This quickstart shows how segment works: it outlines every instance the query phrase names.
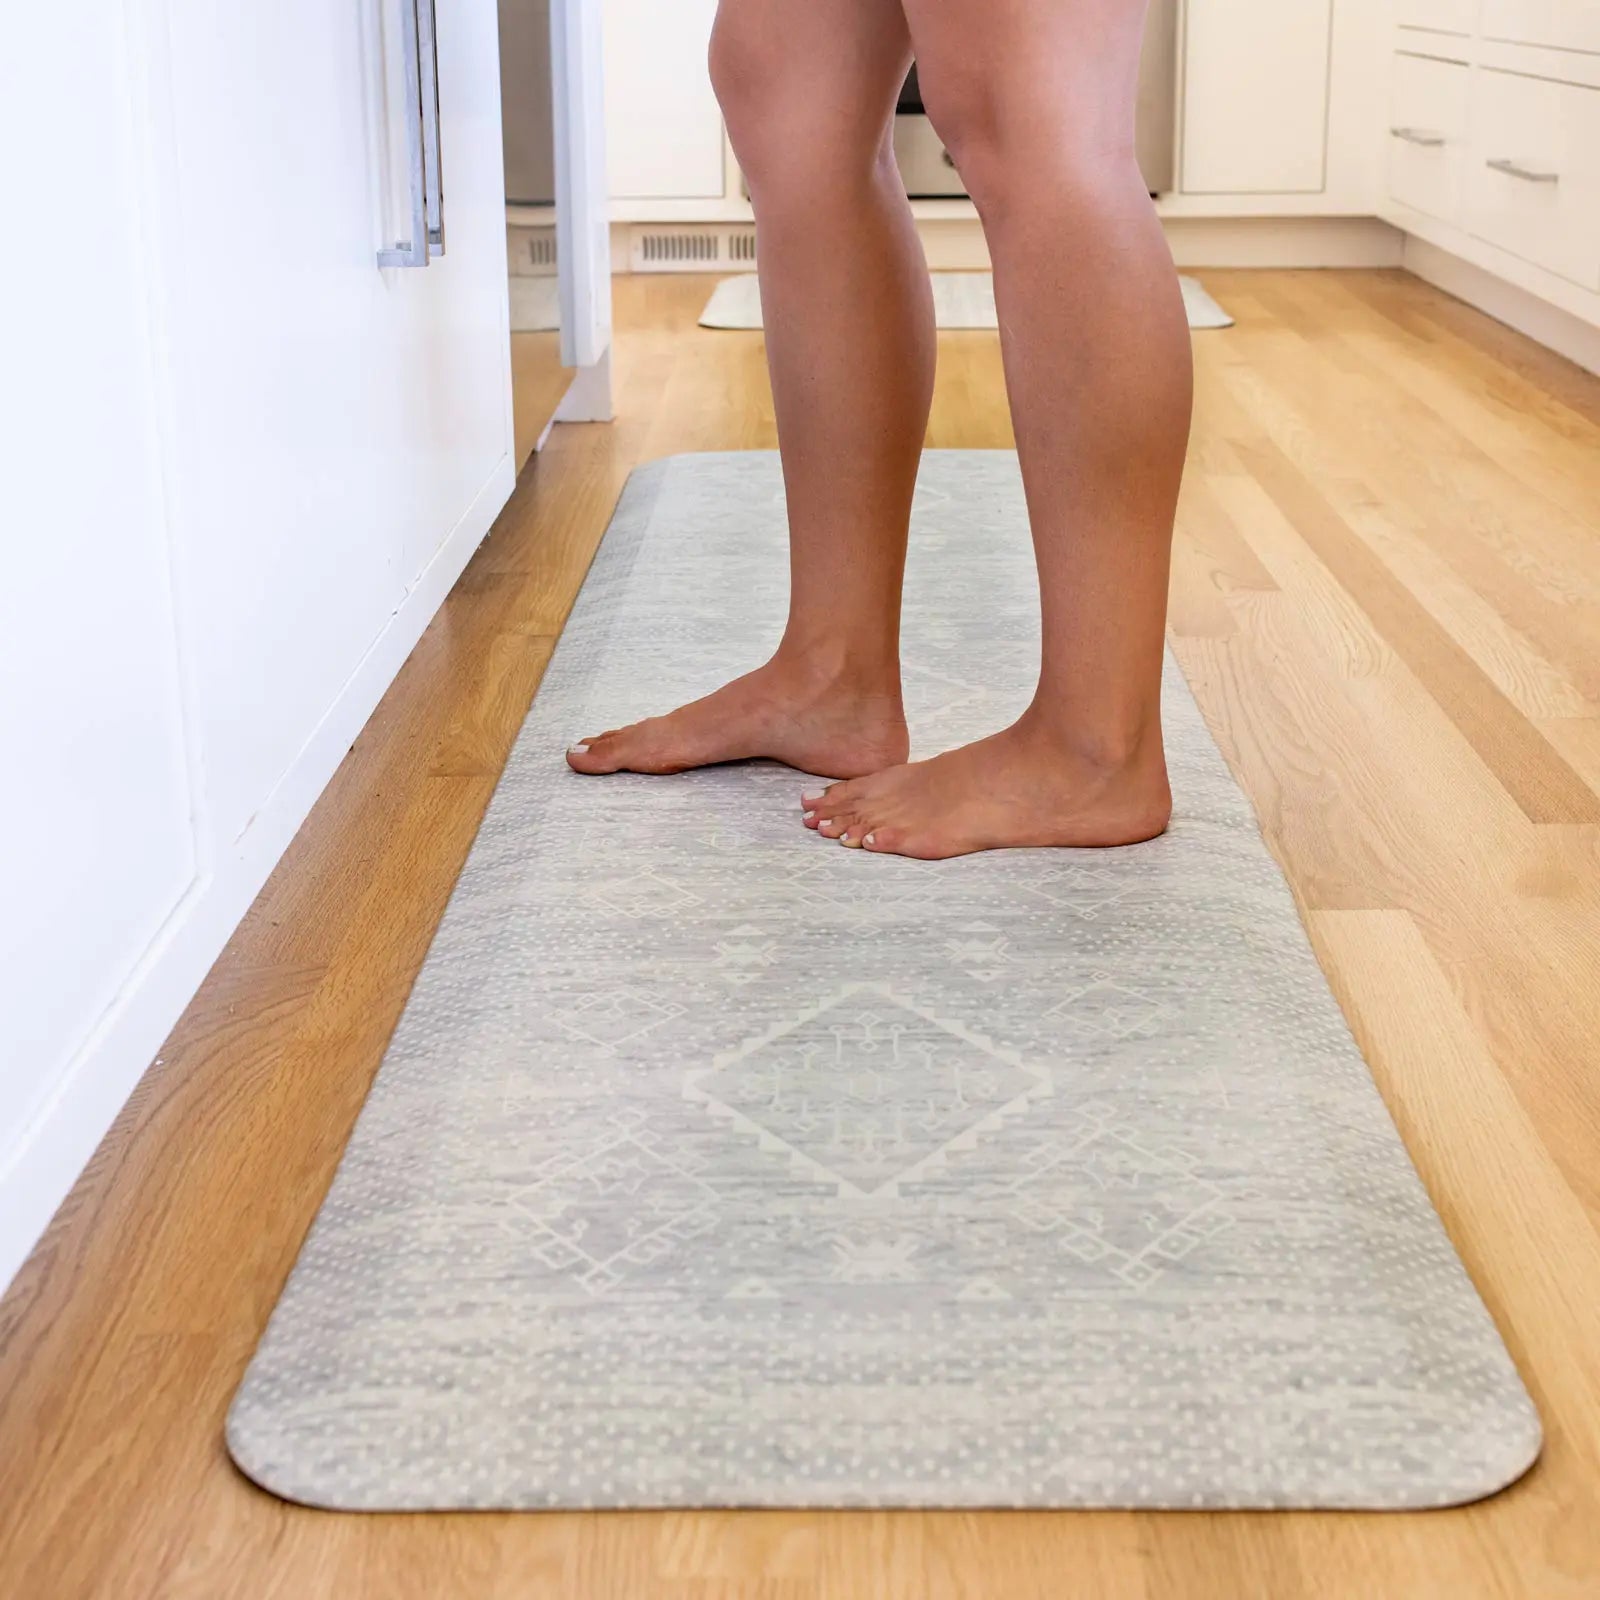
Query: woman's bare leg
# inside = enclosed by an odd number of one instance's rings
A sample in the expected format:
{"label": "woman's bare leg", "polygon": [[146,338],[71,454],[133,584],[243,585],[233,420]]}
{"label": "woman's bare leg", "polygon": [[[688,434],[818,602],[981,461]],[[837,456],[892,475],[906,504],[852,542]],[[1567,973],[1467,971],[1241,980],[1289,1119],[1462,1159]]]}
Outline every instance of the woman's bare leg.
{"label": "woman's bare leg", "polygon": [[925,101],[979,208],[993,256],[1005,369],[1042,587],[1043,645],[1039,692],[1019,722],[995,736],[927,762],[904,765],[803,798],[809,824],[852,845],[928,858],[1012,845],[1116,845],[1161,833],[1171,812],[1158,709],[1172,522],[1187,440],[1191,398],[1190,337],[1171,258],[1133,156],[1133,111],[1145,0],[905,0]]}
{"label": "woman's bare leg", "polygon": [[763,755],[830,777],[862,774],[905,759],[907,746],[898,664],[900,596],[910,504],[931,396],[935,338],[927,272],[890,144],[894,104],[910,60],[910,40],[899,0],[722,0],[710,51],[713,77],[751,193],[757,221],[760,283],[790,526],[791,596],[788,624],[771,662],[691,706],[575,745],[567,759],[578,772],[665,771]]}

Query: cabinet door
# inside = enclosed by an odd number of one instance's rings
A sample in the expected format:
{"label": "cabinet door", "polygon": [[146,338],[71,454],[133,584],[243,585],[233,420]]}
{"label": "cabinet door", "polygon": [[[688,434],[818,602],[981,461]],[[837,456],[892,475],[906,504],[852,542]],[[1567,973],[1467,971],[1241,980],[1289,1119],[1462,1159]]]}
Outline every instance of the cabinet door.
{"label": "cabinet door", "polygon": [[1237,0],[1189,0],[1186,15],[1181,189],[1189,193],[1316,193],[1324,189],[1331,0],[1276,0],[1244,4]]}
{"label": "cabinet door", "polygon": [[[551,67],[554,108],[555,175],[558,203],[561,358],[571,368],[593,368],[606,357],[611,339],[610,230],[607,203],[603,68],[603,29],[598,0],[556,0],[552,15]],[[586,397],[586,421],[611,416],[608,368],[599,392]]]}
{"label": "cabinet door", "polygon": [[1388,161],[1388,191],[1395,200],[1438,218],[1459,222],[1462,177],[1468,157],[1468,97],[1471,69],[1463,63],[1397,52],[1392,69]]}
{"label": "cabinet door", "polygon": [[[14,1158],[194,879],[197,869],[152,378],[150,283],[136,167],[139,124],[120,0],[90,0],[73,8],[33,7],[11,39],[13,72],[0,70],[0,140],[18,156],[7,175],[7,203],[20,247],[6,253],[7,295],[22,313],[7,320],[5,436],[24,447],[6,453],[4,565],[0,573],[0,838],[0,1173],[15,1181]],[[40,1197],[25,1179],[0,1197],[0,1286],[33,1239],[60,1192]],[[79,179],[94,174],[92,204]]]}
{"label": "cabinet door", "polygon": [[719,198],[725,194],[723,123],[710,80],[706,57],[717,0],[605,0],[604,23],[607,158],[612,198]]}
{"label": "cabinet door", "polygon": [[1466,36],[1473,32],[1474,18],[1479,0],[1395,0],[1394,20],[1399,27]]}
{"label": "cabinet door", "polygon": [[1600,89],[1538,79],[1485,67],[1474,76],[1468,198],[1469,226],[1479,238],[1591,290],[1600,289]]}
{"label": "cabinet door", "polygon": [[385,81],[401,26],[399,0],[345,6],[305,0],[239,6],[148,0],[162,9],[171,114],[161,198],[169,297],[177,526],[186,631],[195,660],[210,816],[222,849],[238,839],[285,775],[423,569],[510,447],[509,368],[495,7],[470,0],[439,0],[437,22],[447,254],[421,269],[378,269],[375,251],[400,235],[390,198],[408,157]]}
{"label": "cabinet door", "polygon": [[1600,0],[1482,0],[1480,31],[1485,39],[1561,48],[1588,53],[1600,53]]}
{"label": "cabinet door", "polygon": [[[384,272],[386,295],[378,339],[398,408],[399,435],[388,440],[387,484],[400,496],[391,538],[400,576],[409,588],[442,545],[511,448],[510,346],[497,9],[485,0],[436,0],[445,252],[425,268]],[[385,16],[398,17],[397,0],[380,0]]]}

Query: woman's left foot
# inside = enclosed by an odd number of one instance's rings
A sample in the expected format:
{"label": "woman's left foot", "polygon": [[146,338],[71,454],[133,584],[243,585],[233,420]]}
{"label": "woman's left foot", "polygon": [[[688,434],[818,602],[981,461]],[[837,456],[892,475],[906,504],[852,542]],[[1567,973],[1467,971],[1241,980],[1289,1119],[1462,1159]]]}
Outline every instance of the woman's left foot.
{"label": "woman's left foot", "polygon": [[1041,726],[1031,713],[1003,732],[928,760],[896,766],[803,796],[803,821],[821,835],[851,847],[924,859],[942,859],[983,850],[1016,847],[1111,847],[1148,840],[1164,831],[1171,817],[1171,796],[1159,736],[1125,761],[1111,764],[1089,758]]}

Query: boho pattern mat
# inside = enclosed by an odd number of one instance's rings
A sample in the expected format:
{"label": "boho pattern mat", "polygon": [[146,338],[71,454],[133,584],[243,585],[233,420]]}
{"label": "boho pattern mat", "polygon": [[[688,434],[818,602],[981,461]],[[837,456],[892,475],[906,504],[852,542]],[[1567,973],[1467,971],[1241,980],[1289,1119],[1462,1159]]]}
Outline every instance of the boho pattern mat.
{"label": "boho pattern mat", "polygon": [[[1114,852],[1016,851],[929,864],[844,850],[799,826],[797,774],[760,763],[668,778],[580,779],[561,760],[572,737],[702,693],[770,647],[785,608],[784,511],[775,456],[677,456],[635,473],[579,599],[327,1198],[231,1410],[228,1444],[248,1475],[289,1499],[354,1509],[710,1505],[1427,1506],[1484,1496],[1521,1474],[1538,1450],[1539,1425],[1510,1361],[1424,1194],[1310,949],[1288,891],[1176,668],[1165,688],[1178,819],[1163,839]],[[1016,458],[1003,452],[929,453],[918,493],[904,630],[911,715],[924,751],[990,731],[1026,703],[1036,665],[1036,599]]]}

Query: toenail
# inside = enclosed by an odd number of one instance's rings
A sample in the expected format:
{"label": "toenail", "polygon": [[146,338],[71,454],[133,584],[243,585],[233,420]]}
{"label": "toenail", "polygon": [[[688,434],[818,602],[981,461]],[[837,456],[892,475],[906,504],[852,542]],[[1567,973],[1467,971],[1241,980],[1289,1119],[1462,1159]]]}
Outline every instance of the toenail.
{"label": "toenail", "polygon": [[848,844],[850,841],[850,836],[848,832],[839,835],[839,841],[843,844]]}
{"label": "toenail", "polygon": [[586,754],[590,746],[586,743],[579,743],[569,747],[568,753],[578,755]]}
{"label": "toenail", "polygon": [[875,835],[872,833],[868,833],[863,840],[864,845],[870,847],[874,845]]}
{"label": "toenail", "polygon": [[808,821],[813,820],[817,813],[813,810],[806,810],[803,814],[803,820]]}
{"label": "toenail", "polygon": [[818,791],[814,793],[802,793],[802,802],[809,805],[821,800],[824,796],[826,791]]}

